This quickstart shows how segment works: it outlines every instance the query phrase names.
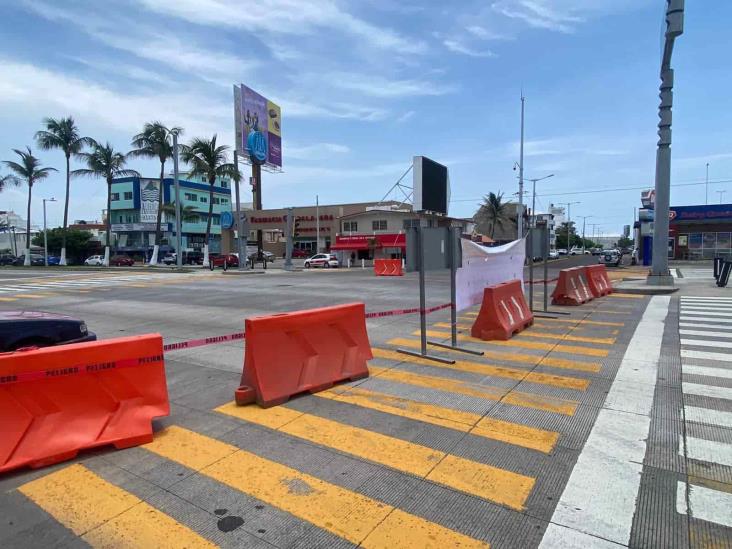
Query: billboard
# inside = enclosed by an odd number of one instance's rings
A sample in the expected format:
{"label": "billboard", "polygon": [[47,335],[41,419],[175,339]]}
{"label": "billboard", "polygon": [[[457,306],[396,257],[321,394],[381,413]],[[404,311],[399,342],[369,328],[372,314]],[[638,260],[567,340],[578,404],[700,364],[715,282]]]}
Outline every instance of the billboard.
{"label": "billboard", "polygon": [[159,181],[149,180],[147,183],[140,187],[140,216],[139,218],[141,223],[156,223],[159,204],[160,183]]}
{"label": "billboard", "polygon": [[276,168],[282,168],[281,119],[281,110],[279,106],[243,84],[234,88],[236,148],[245,157],[256,163]]}
{"label": "billboard", "polygon": [[424,156],[414,156],[413,161],[413,211],[427,211],[447,215],[450,197],[450,186],[448,168]]}

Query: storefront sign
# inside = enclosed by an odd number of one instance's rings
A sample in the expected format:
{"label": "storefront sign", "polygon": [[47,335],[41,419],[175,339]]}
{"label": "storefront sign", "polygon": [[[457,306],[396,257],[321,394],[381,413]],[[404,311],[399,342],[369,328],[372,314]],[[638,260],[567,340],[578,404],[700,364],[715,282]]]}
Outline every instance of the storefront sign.
{"label": "storefront sign", "polygon": [[[113,232],[155,232],[156,228],[156,223],[136,223],[114,224],[110,225]],[[161,231],[171,231],[171,223],[161,223]]]}
{"label": "storefront sign", "polygon": [[687,221],[712,220],[717,221],[732,221],[732,205],[728,204],[721,204],[717,205],[682,206],[670,208],[670,220],[677,223]]}
{"label": "storefront sign", "polygon": [[140,221],[143,223],[156,223],[159,204],[160,185],[159,181],[148,181],[143,188],[140,189],[141,200],[140,203]]}

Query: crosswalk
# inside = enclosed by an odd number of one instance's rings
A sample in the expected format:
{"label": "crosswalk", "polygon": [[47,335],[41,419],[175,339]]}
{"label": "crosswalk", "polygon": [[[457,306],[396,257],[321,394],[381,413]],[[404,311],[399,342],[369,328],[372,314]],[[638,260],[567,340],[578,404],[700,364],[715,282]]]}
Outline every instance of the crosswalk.
{"label": "crosswalk", "polygon": [[680,301],[679,325],[683,402],[683,418],[686,426],[679,440],[679,454],[686,458],[689,481],[677,483],[676,510],[694,519],[732,529],[732,486],[729,473],[732,469],[732,297],[681,296]]}
{"label": "crosswalk", "polygon": [[[341,385],[270,409],[219,402],[211,405],[206,421],[169,425],[148,445],[110,455],[102,467],[85,462],[64,467],[22,485],[18,491],[92,546],[164,546],[174,539],[177,546],[206,547],[218,545],[264,547],[263,540],[278,545],[251,515],[266,507],[269,524],[282,531],[304,532],[307,527],[320,533],[309,542],[299,540],[296,546],[431,547],[536,547],[541,536],[519,526],[519,516],[549,518],[551,510],[545,503],[559,497],[562,477],[568,475],[563,456],[581,446],[596,409],[591,404],[605,393],[594,385],[614,366],[607,359],[627,321],[582,318],[543,319],[510,342],[485,342],[467,337],[467,324],[475,318],[469,314],[462,317],[462,343],[485,352],[481,358],[439,349],[457,361],[447,365],[397,353],[397,347],[414,347],[420,340],[409,333],[374,346],[369,379]],[[136,471],[128,454],[147,464],[140,474],[152,480],[159,470],[161,494],[109,468],[119,454],[123,470]],[[216,515],[230,514],[243,498],[251,498],[251,511],[240,511],[230,538],[224,538]],[[444,322],[431,325],[432,337],[443,337]],[[229,504],[207,506],[215,494]],[[511,535],[501,528],[516,528]]]}
{"label": "crosswalk", "polygon": [[4,280],[0,281],[0,300],[6,301],[20,297],[21,298],[39,294],[62,292],[85,292],[95,290],[103,290],[121,286],[143,287],[183,277],[162,273],[138,273],[123,275],[71,276],[65,276],[27,279],[22,281]]}

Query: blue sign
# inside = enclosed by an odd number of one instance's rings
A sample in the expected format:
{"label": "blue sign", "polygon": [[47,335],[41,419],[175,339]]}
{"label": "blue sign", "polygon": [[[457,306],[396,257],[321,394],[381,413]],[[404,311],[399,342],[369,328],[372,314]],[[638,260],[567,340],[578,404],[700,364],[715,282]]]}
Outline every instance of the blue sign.
{"label": "blue sign", "polygon": [[234,217],[230,211],[223,211],[220,216],[221,227],[227,229],[231,228],[234,223]]}
{"label": "blue sign", "polygon": [[267,160],[268,154],[268,150],[267,141],[263,133],[257,130],[254,130],[249,133],[247,140],[247,146],[250,157],[255,164],[262,164]]}
{"label": "blue sign", "polygon": [[714,205],[706,205],[684,206],[671,207],[669,213],[670,221],[674,223],[689,221],[702,221],[706,220],[713,221],[728,221],[732,219],[732,204],[718,204]]}

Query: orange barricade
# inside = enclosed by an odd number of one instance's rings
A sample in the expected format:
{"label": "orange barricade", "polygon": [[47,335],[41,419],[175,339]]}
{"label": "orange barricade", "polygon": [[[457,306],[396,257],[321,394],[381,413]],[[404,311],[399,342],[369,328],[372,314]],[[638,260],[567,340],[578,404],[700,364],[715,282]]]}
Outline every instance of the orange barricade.
{"label": "orange barricade", "polygon": [[120,449],[153,441],[151,419],[170,414],[164,366],[162,338],[159,334],[144,335],[0,354],[0,472],[26,466],[37,468],[75,457],[79,450],[111,444]]}
{"label": "orange barricade", "polygon": [[598,298],[609,294],[613,292],[613,287],[607,275],[606,265],[602,264],[596,264],[598,265],[585,266],[584,268],[589,288],[594,298]]}
{"label": "orange barricade", "polygon": [[562,269],[559,274],[559,278],[556,286],[552,294],[552,304],[557,305],[579,305],[592,300],[593,296],[586,281],[584,267],[573,267],[575,268]]}
{"label": "orange barricade", "polygon": [[368,376],[367,360],[373,358],[365,324],[365,307],[363,302],[245,319],[245,339],[246,345],[244,366],[240,387],[234,392],[237,404],[244,405],[255,401],[261,406],[266,408],[286,402],[290,396],[307,391],[312,393],[326,389],[341,381],[361,379]]}
{"label": "orange barricade", "polygon": [[533,324],[533,314],[529,308],[525,298],[520,280],[513,280],[508,282],[485,288],[480,311],[471,330],[471,336],[485,340],[497,339],[502,340],[508,340],[513,335]]}
{"label": "orange barricade", "polygon": [[374,259],[374,273],[378,276],[403,276],[402,259]]}

